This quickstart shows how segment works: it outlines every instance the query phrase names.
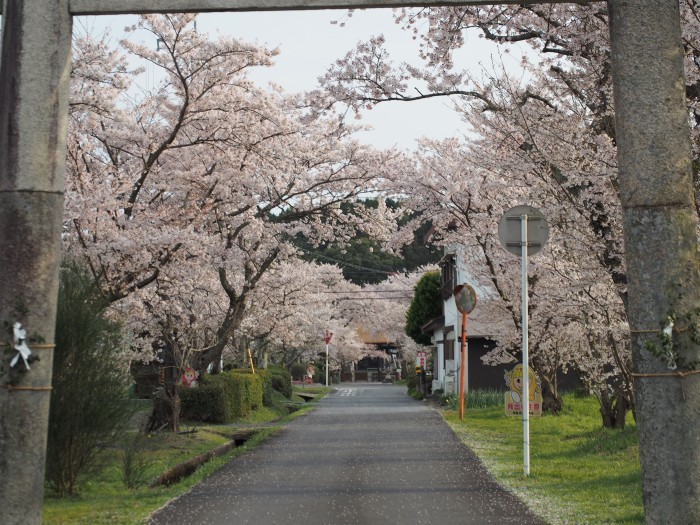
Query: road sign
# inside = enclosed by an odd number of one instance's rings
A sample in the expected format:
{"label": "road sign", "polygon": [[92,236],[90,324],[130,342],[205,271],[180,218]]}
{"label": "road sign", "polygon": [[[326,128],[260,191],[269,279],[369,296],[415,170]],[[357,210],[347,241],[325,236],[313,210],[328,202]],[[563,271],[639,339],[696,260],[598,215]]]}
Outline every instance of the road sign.
{"label": "road sign", "polygon": [[[521,257],[521,261],[522,339],[522,366],[523,370],[529,370],[528,313],[528,258],[541,250],[546,243],[549,233],[547,222],[540,211],[530,206],[521,205],[508,210],[500,220],[498,229],[499,239],[504,248],[509,252]],[[530,410],[522,409],[524,475],[528,476],[530,472],[529,423]],[[530,392],[529,383],[529,373],[523,373],[522,378],[522,392]]]}
{"label": "road sign", "polygon": [[546,220],[541,212],[535,208],[525,205],[521,205],[509,209],[499,221],[498,230],[499,239],[503,247],[509,252],[518,256],[522,256],[521,217],[527,216],[527,235],[526,239],[527,247],[527,257],[531,256],[541,251],[548,239],[549,231],[548,225]]}
{"label": "road sign", "polygon": [[470,314],[476,306],[477,298],[474,290],[469,284],[455,286],[453,294],[455,299],[457,309],[463,314]]}

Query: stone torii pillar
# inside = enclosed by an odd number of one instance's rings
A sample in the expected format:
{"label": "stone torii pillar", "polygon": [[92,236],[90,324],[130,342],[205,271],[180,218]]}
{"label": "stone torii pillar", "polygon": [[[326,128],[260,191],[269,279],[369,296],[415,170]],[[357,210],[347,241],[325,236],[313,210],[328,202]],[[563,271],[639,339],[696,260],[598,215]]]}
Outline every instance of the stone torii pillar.
{"label": "stone torii pillar", "polygon": [[620,196],[622,205],[629,297],[628,318],[631,331],[637,423],[646,517],[647,523],[700,523],[700,375],[682,376],[668,369],[666,362],[654,356],[644,348],[648,340],[657,345],[661,324],[672,311],[678,314],[681,331],[673,335],[673,344],[688,362],[700,361],[700,350],[690,339],[681,318],[700,305],[700,284],[690,140],[683,68],[684,53],[681,37],[678,0],[611,0],[609,4],[612,66],[616,119]]}
{"label": "stone torii pillar", "polygon": [[14,353],[6,354],[7,343],[12,343],[12,332],[3,328],[0,334],[0,386],[0,521],[9,524],[41,524],[44,483],[44,468],[53,355],[50,345],[54,340],[65,168],[65,148],[69,79],[71,60],[71,19],[67,0],[5,0],[3,9],[2,56],[0,60],[0,322],[21,322],[29,337],[38,336],[45,344],[28,341],[32,351],[31,369],[26,372],[21,361],[11,370],[8,365]]}
{"label": "stone torii pillar", "polygon": [[[39,358],[26,373],[8,369],[12,354],[0,353],[0,503],[3,524],[41,524],[44,466],[56,304],[65,168],[65,142],[70,68],[72,15],[166,12],[223,11],[547,3],[541,0],[208,0],[3,0],[2,54],[0,61],[0,321],[21,322],[29,334],[44,341],[32,350]],[[700,302],[700,290],[690,158],[690,142],[684,94],[683,61],[678,0],[609,0],[619,163],[629,288],[629,314],[636,371],[637,409],[646,513],[648,522],[700,523],[700,433],[696,431],[700,414],[700,375],[682,379],[664,374],[663,363],[650,358],[643,345],[671,309],[682,313]],[[698,349],[680,335],[675,338],[688,360],[700,360]],[[10,343],[11,333],[0,335],[0,343]]]}

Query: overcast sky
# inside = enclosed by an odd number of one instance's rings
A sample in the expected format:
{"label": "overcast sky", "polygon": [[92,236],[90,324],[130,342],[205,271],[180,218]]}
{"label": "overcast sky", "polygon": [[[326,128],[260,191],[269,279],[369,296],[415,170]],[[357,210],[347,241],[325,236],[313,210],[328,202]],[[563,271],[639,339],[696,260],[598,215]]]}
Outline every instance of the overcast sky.
{"label": "overcast sky", "polygon": [[[383,34],[394,61],[412,61],[416,63],[418,44],[407,31],[402,31],[393,21],[391,9],[356,10],[350,19],[344,10],[202,14],[198,19],[198,30],[213,33],[220,32],[245,40],[280,48],[281,52],[273,68],[260,68],[259,72],[251,77],[262,82],[274,81],[289,91],[304,91],[316,88],[317,80],[335,60],[342,57],[360,41],[368,40],[370,36]],[[403,149],[410,149],[418,137],[443,138],[463,134],[466,130],[446,98],[410,103],[393,102],[381,104],[365,114],[362,122],[373,126],[374,130],[363,135],[363,139],[379,147],[397,145]],[[492,56],[498,53],[496,46],[480,38],[475,34],[467,34],[467,47],[459,56],[458,65],[478,70],[480,62],[489,64]],[[76,24],[100,27],[109,24],[113,38],[121,38],[124,26],[134,23],[135,17],[82,17]]]}

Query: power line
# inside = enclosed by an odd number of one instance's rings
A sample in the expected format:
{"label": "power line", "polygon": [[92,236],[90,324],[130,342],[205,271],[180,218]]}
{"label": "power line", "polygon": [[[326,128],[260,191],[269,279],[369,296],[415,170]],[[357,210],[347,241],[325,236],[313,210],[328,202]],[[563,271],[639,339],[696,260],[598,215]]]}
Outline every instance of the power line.
{"label": "power line", "polygon": [[391,297],[340,297],[333,300],[349,300],[368,301],[389,300],[393,301],[398,300],[411,299],[407,296],[395,296]]}
{"label": "power line", "polygon": [[394,275],[400,272],[396,270],[388,271],[376,269],[358,265],[344,261],[336,259],[332,257],[315,252],[306,248],[295,245],[295,247],[312,255],[335,262],[341,265],[372,273],[379,273],[387,275]]}
{"label": "power line", "polygon": [[397,290],[370,290],[348,291],[339,291],[323,290],[316,292],[318,293],[341,294],[354,294],[377,293],[396,293],[405,294],[414,290],[408,289],[399,289]]}

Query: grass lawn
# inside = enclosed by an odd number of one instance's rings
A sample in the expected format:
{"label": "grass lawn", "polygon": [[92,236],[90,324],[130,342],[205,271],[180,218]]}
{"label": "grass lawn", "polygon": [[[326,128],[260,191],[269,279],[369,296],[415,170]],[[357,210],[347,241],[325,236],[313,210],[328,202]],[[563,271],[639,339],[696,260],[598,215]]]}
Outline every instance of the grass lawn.
{"label": "grass lawn", "polygon": [[104,451],[100,459],[101,466],[83,483],[78,496],[66,498],[57,498],[47,494],[43,510],[43,524],[133,524],[144,523],[148,515],[171,499],[187,491],[191,486],[212,473],[234,457],[257,445],[264,439],[277,431],[280,427],[264,429],[244,445],[206,463],[191,476],[170,487],[149,488],[147,484],[165,470],[185,460],[212,449],[228,441],[226,437],[207,429],[220,430],[215,427],[206,427],[194,434],[178,435],[162,433],[147,438],[143,448],[147,483],[134,489],[127,489],[122,482],[121,459],[120,451],[116,449]]}
{"label": "grass lawn", "polygon": [[[285,422],[306,413],[314,407],[314,403],[304,403],[299,397],[297,410],[281,418],[288,411],[277,403],[272,407],[262,407],[232,425],[213,425],[183,422],[182,430],[196,427],[197,432],[186,434],[161,433],[144,436],[138,440],[136,459],[143,472],[143,483],[132,489],[126,488],[123,482],[122,447],[114,447],[103,451],[98,458],[99,463],[79,487],[79,493],[76,497],[58,498],[47,491],[43,509],[43,525],[88,524],[92,525],[139,524],[144,523],[148,516],[170,500],[187,491],[195,484],[208,476],[235,457],[249,450],[280,430]],[[259,424],[268,424],[243,445],[209,461],[196,470],[194,474],[171,486],[150,488],[149,484],[166,470],[193,457],[214,449],[230,440],[229,436],[239,428],[235,425],[255,426]],[[125,444],[139,435],[135,431],[125,438]],[[331,389],[321,389],[318,400]],[[281,396],[280,403],[291,401]]]}
{"label": "grass lawn", "polygon": [[464,421],[459,421],[458,414],[451,410],[443,411],[443,416],[461,440],[477,454],[499,482],[516,494],[533,510],[552,524],[636,524],[644,522],[640,470],[635,426],[629,415],[625,431],[610,431],[603,429],[596,399],[564,396],[564,409],[559,416],[546,416],[530,419],[530,477],[523,476],[523,452],[522,419],[505,417],[503,406],[466,410]]}

